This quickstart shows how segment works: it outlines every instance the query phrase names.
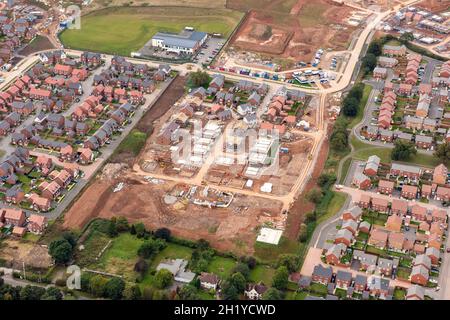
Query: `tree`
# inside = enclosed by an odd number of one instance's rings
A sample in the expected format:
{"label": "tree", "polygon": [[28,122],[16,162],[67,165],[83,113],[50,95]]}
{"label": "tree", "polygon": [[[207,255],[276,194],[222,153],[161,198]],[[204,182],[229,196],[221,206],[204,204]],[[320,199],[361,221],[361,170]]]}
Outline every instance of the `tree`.
{"label": "tree", "polygon": [[288,283],[289,273],[288,269],[284,266],[280,266],[276,271],[273,277],[272,282],[272,286],[276,288],[277,289],[282,290],[286,289]]}
{"label": "tree", "polygon": [[146,260],[141,258],[136,263],[134,267],[134,271],[141,274],[142,275],[146,273],[148,269],[148,264]]}
{"label": "tree", "polygon": [[374,40],[369,44],[367,52],[372,54],[376,56],[380,56],[382,53],[382,45],[379,40]]}
{"label": "tree", "polygon": [[417,151],[413,143],[411,142],[396,140],[395,145],[391,153],[391,159],[394,160],[398,160],[402,161],[409,160],[411,156],[416,154],[418,152]]}
{"label": "tree", "polygon": [[91,278],[89,283],[90,291],[94,296],[100,297],[104,296],[106,284],[108,283],[108,279],[100,275],[96,275]]}
{"label": "tree", "polygon": [[190,73],[188,79],[188,85],[191,87],[203,87],[207,88],[211,80],[211,77],[207,74],[209,73],[199,70]]}
{"label": "tree", "polygon": [[156,290],[153,295],[153,300],[168,300],[169,296],[167,291],[165,290]]}
{"label": "tree", "polygon": [[44,288],[36,286],[26,285],[28,286],[23,287],[20,292],[20,299],[23,300],[40,300],[42,296],[47,292]]}
{"label": "tree", "polygon": [[290,273],[296,272],[298,270],[300,263],[300,258],[298,255],[292,254],[280,254],[278,258],[277,267],[284,266],[287,268]]}
{"label": "tree", "polygon": [[124,280],[120,278],[115,277],[113,278],[112,278],[106,283],[105,288],[105,296],[113,300],[120,300],[122,297],[123,292],[125,288],[125,284]]}
{"label": "tree", "polygon": [[306,241],[308,238],[308,234],[307,225],[303,223],[300,225],[299,234],[299,241],[302,242],[306,242]]}
{"label": "tree", "polygon": [[136,235],[136,231],[134,223],[132,226],[131,224],[130,230],[130,234],[135,235]]}
{"label": "tree", "polygon": [[108,226],[108,230],[107,232],[109,236],[110,237],[112,238],[117,236],[118,234],[118,233],[115,221],[110,221]]}
{"label": "tree", "polygon": [[257,260],[252,256],[242,256],[241,258],[240,256],[240,261],[246,264],[248,264],[247,265],[249,269],[253,269],[255,268],[257,264]]}
{"label": "tree", "polygon": [[135,233],[136,231],[136,235],[138,238],[142,238],[145,235],[146,231],[145,227],[143,223],[138,223],[133,225],[134,227]]}
{"label": "tree", "polygon": [[183,300],[200,300],[200,296],[199,298],[197,287],[196,289],[193,285],[185,285],[180,289],[178,294],[180,299]]}
{"label": "tree", "polygon": [[246,286],[246,280],[244,276],[239,272],[237,272],[232,274],[229,280],[231,285],[234,286],[239,293],[243,292]]}
{"label": "tree", "polygon": [[77,241],[75,235],[71,232],[67,232],[69,231],[62,233],[62,238],[68,241],[70,245],[74,248],[75,248]]}
{"label": "tree", "polygon": [[321,200],[323,195],[321,191],[319,189],[315,188],[313,189],[311,189],[306,195],[307,200],[315,204],[321,203],[320,202]]}
{"label": "tree", "polygon": [[450,161],[450,144],[448,141],[437,146],[435,153],[434,151],[434,156],[441,160],[441,161],[445,163]]}
{"label": "tree", "polygon": [[173,276],[171,272],[169,270],[165,269],[160,269],[156,274],[154,279],[155,283],[155,286],[160,289],[163,289],[171,285],[173,281]]}
{"label": "tree", "polygon": [[157,238],[159,238],[163,239],[167,241],[170,239],[171,235],[171,231],[167,228],[159,228],[154,232],[154,236]]}
{"label": "tree", "polygon": [[231,285],[229,281],[225,281],[225,282],[222,287],[222,294],[224,299],[227,300],[237,300],[239,297],[239,293],[237,289],[232,285]]}
{"label": "tree", "polygon": [[68,262],[72,259],[73,251],[73,247],[69,242],[68,240],[64,239],[60,239],[54,241],[50,243],[49,248],[49,252],[50,256],[54,259],[57,264],[64,264]]}
{"label": "tree", "polygon": [[336,175],[333,173],[323,173],[318,177],[317,184],[323,189],[328,189],[336,180]]}
{"label": "tree", "polygon": [[125,232],[129,230],[130,228],[128,221],[125,217],[118,217],[116,220],[116,228],[117,232]]}
{"label": "tree", "polygon": [[153,298],[155,290],[154,291],[153,287],[145,287],[143,291],[143,299],[146,300],[153,300]]}
{"label": "tree", "polygon": [[165,240],[160,239],[152,240],[154,239],[149,239],[144,242],[139,248],[137,254],[142,258],[147,259],[151,257],[153,255],[157,253],[161,250],[165,248],[166,245]]}
{"label": "tree", "polygon": [[345,100],[344,98],[342,110],[345,116],[351,117],[355,117],[358,111],[359,105],[359,101],[357,98],[353,97],[347,97]]}
{"label": "tree", "polygon": [[270,288],[263,294],[262,299],[265,300],[282,300],[282,295],[280,291],[275,288]]}
{"label": "tree", "polygon": [[54,287],[49,287],[41,298],[41,300],[62,300],[63,296],[60,290]]}
{"label": "tree", "polygon": [[124,289],[123,294],[123,299],[128,300],[137,300],[141,299],[142,296],[141,291],[138,285],[134,285],[132,286],[128,286]]}
{"label": "tree", "polygon": [[238,263],[233,269],[232,273],[239,273],[243,275],[246,280],[248,278],[250,274],[250,270],[247,264],[243,263]]}
{"label": "tree", "polygon": [[414,40],[414,36],[412,32],[406,32],[402,34],[399,39],[403,42],[412,41]]}
{"label": "tree", "polygon": [[366,73],[366,74],[374,70],[374,69],[377,65],[377,57],[373,54],[371,53],[367,53],[362,60],[362,67]]}

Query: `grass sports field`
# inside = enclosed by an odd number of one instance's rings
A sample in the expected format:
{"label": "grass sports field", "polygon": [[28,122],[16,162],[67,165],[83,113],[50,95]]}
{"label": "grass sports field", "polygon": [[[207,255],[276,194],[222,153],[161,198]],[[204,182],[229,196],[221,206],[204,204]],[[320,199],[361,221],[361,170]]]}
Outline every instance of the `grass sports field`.
{"label": "grass sports field", "polygon": [[179,33],[185,26],[191,26],[197,30],[212,33],[220,33],[228,37],[242,17],[244,13],[226,9],[210,9],[171,7],[123,7],[104,9],[90,13],[81,17],[81,30],[65,30],[59,37],[66,48],[82,50],[87,50],[127,56],[130,52],[139,50],[156,32],[162,31]]}

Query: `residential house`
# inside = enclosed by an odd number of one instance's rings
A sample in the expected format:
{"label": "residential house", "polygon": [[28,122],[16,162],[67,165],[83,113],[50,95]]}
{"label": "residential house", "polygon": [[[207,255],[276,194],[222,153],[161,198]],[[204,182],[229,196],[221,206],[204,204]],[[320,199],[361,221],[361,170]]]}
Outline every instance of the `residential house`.
{"label": "residential house", "polygon": [[31,214],[29,218],[28,217],[27,230],[29,231],[36,234],[41,234],[45,229],[47,225],[47,218],[44,216],[35,214]]}
{"label": "residential house", "polygon": [[402,197],[410,200],[415,199],[417,198],[418,188],[417,186],[405,185],[404,184],[402,188],[401,195]]}
{"label": "residential house", "polygon": [[392,195],[392,193],[394,189],[394,182],[392,181],[384,180],[380,180],[378,184],[378,186],[377,191],[382,194]]}
{"label": "residential house", "polygon": [[388,238],[388,232],[385,231],[380,229],[373,229],[370,235],[368,242],[368,244],[372,245],[378,248],[384,249],[386,246]]}
{"label": "residential house", "polygon": [[244,291],[244,294],[248,299],[253,300],[260,300],[265,292],[266,292],[268,288],[265,285],[261,284],[247,284],[247,285]]}
{"label": "residential house", "polygon": [[314,267],[312,275],[312,281],[320,283],[326,285],[331,282],[331,277],[332,279],[333,272],[331,267],[325,267],[320,264],[319,264]]}

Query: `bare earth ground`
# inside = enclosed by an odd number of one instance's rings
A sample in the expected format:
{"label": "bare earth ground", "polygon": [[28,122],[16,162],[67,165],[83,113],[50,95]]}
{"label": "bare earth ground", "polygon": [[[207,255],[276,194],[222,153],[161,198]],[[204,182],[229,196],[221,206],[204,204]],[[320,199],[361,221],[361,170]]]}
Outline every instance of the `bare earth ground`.
{"label": "bare earth ground", "polygon": [[346,49],[351,35],[356,28],[347,25],[344,21],[354,9],[346,6],[340,6],[327,0],[300,0],[296,1],[278,0],[268,2],[264,1],[260,2],[244,1],[248,5],[243,7],[239,0],[229,0],[227,4],[228,8],[236,9],[249,8],[250,12],[245,21],[231,41],[231,45],[245,51],[251,51],[283,58],[308,61],[312,58],[317,48],[330,48],[334,50],[342,50]]}
{"label": "bare earth ground", "polygon": [[8,266],[17,269],[23,269],[23,262],[29,269],[29,267],[41,269],[46,269],[52,265],[52,260],[48,253],[48,249],[34,243],[21,240],[18,240],[11,238],[3,240],[1,243],[0,259],[7,261]]}
{"label": "bare earth ground", "polygon": [[[306,200],[306,193],[310,190],[314,189],[317,185],[317,179],[321,174],[325,165],[328,155],[329,146],[329,142],[328,137],[323,142],[321,147],[319,151],[319,154],[311,177],[303,189],[303,191],[298,198],[293,204],[291,208],[289,213],[286,227],[285,234],[289,239],[293,240],[297,240],[300,225],[302,222],[306,214],[314,210],[314,205],[310,202]],[[327,137],[331,136],[332,126],[328,124],[327,131]]]}
{"label": "bare earth ground", "polygon": [[[256,237],[256,228],[264,221],[265,216],[276,216],[281,211],[281,205],[269,200],[244,196],[237,196],[229,208],[219,208],[211,209],[187,203],[165,204],[163,198],[166,193],[170,193],[175,188],[186,188],[186,186],[168,182],[156,185],[145,182],[139,177],[133,179],[131,174],[129,179],[97,179],[66,214],[63,227],[73,229],[79,229],[94,217],[109,218],[116,216],[125,216],[131,223],[142,222],[150,229],[168,227],[175,236],[195,240],[202,238],[208,240],[216,249],[250,254]],[[126,184],[122,191],[113,193],[113,186],[120,181]]]}
{"label": "bare earth ground", "polygon": [[20,55],[27,56],[39,51],[46,50],[54,49],[54,46],[46,36],[37,36],[36,39],[23,48],[19,53]]}

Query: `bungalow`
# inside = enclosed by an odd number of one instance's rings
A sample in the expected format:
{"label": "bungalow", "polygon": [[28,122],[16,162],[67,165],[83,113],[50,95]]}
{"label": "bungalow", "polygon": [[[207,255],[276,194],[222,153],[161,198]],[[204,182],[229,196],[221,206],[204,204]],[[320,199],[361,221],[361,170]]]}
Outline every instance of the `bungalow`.
{"label": "bungalow", "polygon": [[401,196],[406,199],[412,200],[417,198],[418,188],[417,186],[405,185],[403,185],[401,193]]}
{"label": "bungalow", "polygon": [[378,184],[378,186],[377,191],[382,194],[392,195],[392,194],[394,187],[394,182],[392,181],[384,180],[380,180]]}

